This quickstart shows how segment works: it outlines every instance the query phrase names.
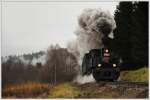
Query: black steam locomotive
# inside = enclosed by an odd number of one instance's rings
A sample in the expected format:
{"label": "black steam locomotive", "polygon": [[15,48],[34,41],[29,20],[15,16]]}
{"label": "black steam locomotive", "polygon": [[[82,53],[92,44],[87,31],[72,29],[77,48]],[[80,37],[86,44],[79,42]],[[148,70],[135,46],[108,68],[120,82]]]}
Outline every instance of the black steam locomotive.
{"label": "black steam locomotive", "polygon": [[94,78],[95,78],[96,81],[113,81],[117,80],[120,74],[120,70],[119,65],[120,67],[119,57],[112,52],[111,49],[107,48],[104,48],[100,49],[93,49],[88,52],[90,53],[86,53],[84,56],[82,64],[82,74],[84,75],[88,75],[92,73]]}

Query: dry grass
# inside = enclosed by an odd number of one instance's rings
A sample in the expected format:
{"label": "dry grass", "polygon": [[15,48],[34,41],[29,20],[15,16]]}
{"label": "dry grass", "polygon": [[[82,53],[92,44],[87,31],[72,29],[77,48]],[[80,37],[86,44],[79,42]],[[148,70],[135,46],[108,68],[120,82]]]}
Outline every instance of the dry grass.
{"label": "dry grass", "polygon": [[70,83],[63,83],[51,86],[50,86],[47,84],[38,83],[28,82],[29,83],[25,83],[16,85],[11,85],[7,87],[2,90],[3,98],[52,98],[73,98],[108,98],[106,99],[115,98],[134,98],[143,92],[142,97],[140,98],[147,97],[147,91],[143,91],[146,89],[140,88],[128,88],[120,86],[115,87],[117,86],[106,85],[102,86],[96,85],[89,83],[89,85],[84,84],[84,87],[81,85]]}
{"label": "dry grass", "polygon": [[[3,88],[2,89],[2,97],[5,98],[117,98],[121,96],[119,95],[123,95],[123,91],[127,90],[121,87],[113,88],[109,86],[102,86],[102,87],[95,85],[97,83],[92,84],[92,83],[88,86],[84,85],[84,87],[80,85],[69,83],[63,83],[55,85],[46,84],[42,83],[28,82],[27,83],[17,84],[7,86]],[[133,71],[125,71],[121,73],[121,80],[140,82],[148,82],[148,68],[143,68]],[[142,91],[141,90],[133,89],[129,89],[131,90],[126,91],[126,94],[131,94],[131,95],[128,96],[132,98],[132,93],[137,94]],[[124,98],[125,97],[123,96],[120,98]],[[127,96],[125,94],[125,96],[126,98]]]}
{"label": "dry grass", "polygon": [[48,84],[38,83],[32,82],[28,82],[26,83],[18,84],[6,86],[2,91],[2,97],[5,98],[5,97],[8,98],[31,98],[36,97],[41,94],[50,90],[51,86]]}
{"label": "dry grass", "polygon": [[120,78],[122,80],[136,82],[148,82],[148,75],[149,77],[148,72],[148,68],[143,68],[133,71],[125,71],[121,73]]}
{"label": "dry grass", "polygon": [[60,84],[56,86],[51,90],[53,91],[50,91],[49,98],[77,98],[80,94],[80,92],[77,87],[76,87],[71,84],[67,83],[62,83],[64,84]]}

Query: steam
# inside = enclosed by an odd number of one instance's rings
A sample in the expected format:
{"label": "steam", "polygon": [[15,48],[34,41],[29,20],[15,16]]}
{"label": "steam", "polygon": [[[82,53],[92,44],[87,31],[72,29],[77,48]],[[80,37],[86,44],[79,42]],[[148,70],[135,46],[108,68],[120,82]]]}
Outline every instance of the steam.
{"label": "steam", "polygon": [[[78,21],[79,26],[75,32],[76,37],[77,37],[75,41],[69,43],[68,45],[69,51],[73,53],[76,57],[78,60],[79,65],[81,66],[82,61],[84,54],[88,52],[92,49],[99,49],[105,46],[103,45],[102,41],[102,38],[105,36],[109,36],[116,27],[116,24],[114,19],[108,11],[103,11],[99,8],[100,9],[87,9],[83,10],[82,14],[79,16]],[[90,77],[88,79],[86,76],[86,80],[88,80],[88,82],[93,81],[93,80],[90,75]],[[79,80],[79,76],[81,78],[79,75],[76,80]]]}
{"label": "steam", "polygon": [[78,83],[83,84],[91,82],[95,82],[94,78],[93,78],[92,74],[90,75],[83,76],[79,75],[78,75],[74,81]]}

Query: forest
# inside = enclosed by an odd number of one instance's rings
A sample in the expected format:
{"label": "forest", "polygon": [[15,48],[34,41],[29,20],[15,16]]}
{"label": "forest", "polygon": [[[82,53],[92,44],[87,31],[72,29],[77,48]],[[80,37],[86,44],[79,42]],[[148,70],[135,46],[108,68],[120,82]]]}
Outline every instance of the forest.
{"label": "forest", "polygon": [[124,63],[122,67],[124,68],[122,69],[136,69],[140,67],[147,66],[148,68],[148,48],[149,26],[149,20],[148,16],[149,12],[148,8],[149,6],[148,2],[120,2],[115,11],[114,17],[115,17],[116,24],[117,28],[114,31],[114,45],[112,46],[115,51],[122,57]]}

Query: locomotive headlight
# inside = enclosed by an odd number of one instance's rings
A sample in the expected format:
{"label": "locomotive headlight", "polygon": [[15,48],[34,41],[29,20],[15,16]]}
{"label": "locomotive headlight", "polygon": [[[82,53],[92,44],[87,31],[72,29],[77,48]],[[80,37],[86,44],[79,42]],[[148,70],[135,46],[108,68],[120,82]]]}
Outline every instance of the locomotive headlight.
{"label": "locomotive headlight", "polygon": [[113,67],[117,67],[117,65],[115,64],[113,64]]}
{"label": "locomotive headlight", "polygon": [[108,49],[106,49],[105,52],[108,53]]}
{"label": "locomotive headlight", "polygon": [[101,67],[103,65],[99,64],[98,63],[98,67]]}

